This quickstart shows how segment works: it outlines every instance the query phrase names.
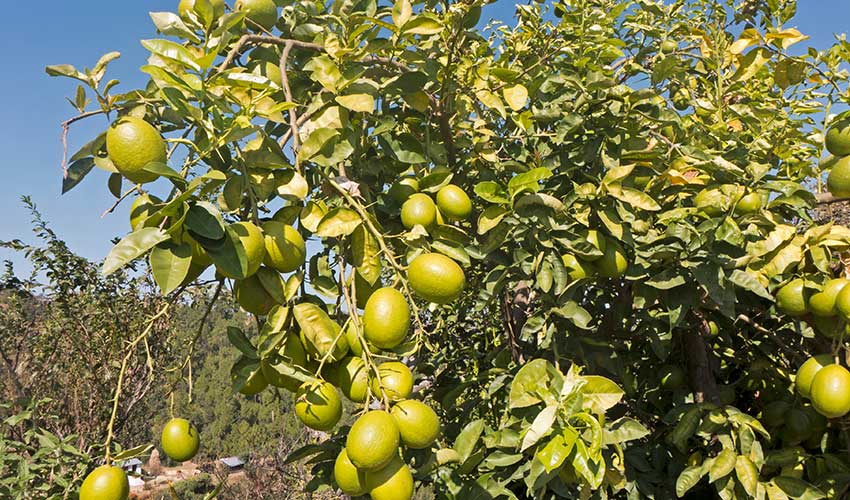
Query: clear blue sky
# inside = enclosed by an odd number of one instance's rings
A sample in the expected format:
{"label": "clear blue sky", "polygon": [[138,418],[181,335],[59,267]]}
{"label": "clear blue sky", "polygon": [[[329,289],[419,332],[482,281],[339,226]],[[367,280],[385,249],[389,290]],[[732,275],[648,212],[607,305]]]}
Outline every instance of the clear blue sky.
{"label": "clear blue sky", "polygon": [[[138,40],[157,36],[147,14],[151,11],[176,10],[177,0],[116,1],[112,0],[85,0],[73,2],[53,0],[37,9],[26,2],[6,2],[4,9],[5,25],[0,47],[4,56],[0,93],[4,97],[2,119],[0,123],[0,149],[4,156],[0,171],[4,180],[0,185],[0,240],[19,238],[27,242],[33,241],[28,214],[19,201],[21,195],[30,194],[45,217],[74,250],[90,259],[99,260],[108,252],[111,238],[124,235],[128,228],[128,203],[103,219],[100,215],[114,200],[106,188],[107,174],[97,169],[70,193],[61,197],[61,162],[60,122],[76,114],[64,97],[73,94],[76,86],[71,80],[51,78],[44,73],[44,65],[68,63],[81,67],[93,65],[102,53],[115,50],[122,52],[122,57],[111,65],[109,75],[122,81],[122,90],[142,85],[145,80],[137,68],[145,63],[146,55]],[[796,27],[813,38],[806,43],[822,49],[831,43],[833,33],[850,31],[850,2],[846,0],[799,0]],[[69,149],[71,153],[108,126],[103,117],[94,117],[74,125],[69,136]],[[507,21],[512,17],[514,1],[501,0],[485,9],[483,19],[495,18]],[[6,250],[0,250],[0,260],[10,258],[18,265],[23,261]]]}

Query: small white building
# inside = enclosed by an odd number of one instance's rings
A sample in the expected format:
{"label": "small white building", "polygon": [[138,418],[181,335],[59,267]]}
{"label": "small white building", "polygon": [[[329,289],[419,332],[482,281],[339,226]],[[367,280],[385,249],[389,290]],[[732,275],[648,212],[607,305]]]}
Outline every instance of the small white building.
{"label": "small white building", "polygon": [[142,474],[142,461],[137,458],[126,460],[120,462],[119,467],[125,471],[129,475],[135,475],[137,476]]}
{"label": "small white building", "polygon": [[245,461],[238,457],[228,457],[218,460],[226,466],[229,472],[234,472],[242,469],[245,465]]}

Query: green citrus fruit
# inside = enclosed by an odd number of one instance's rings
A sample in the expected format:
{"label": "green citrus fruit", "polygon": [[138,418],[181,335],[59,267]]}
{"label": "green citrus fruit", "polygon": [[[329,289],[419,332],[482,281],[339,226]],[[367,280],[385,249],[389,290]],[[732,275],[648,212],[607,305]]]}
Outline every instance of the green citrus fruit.
{"label": "green citrus fruit", "polygon": [[401,211],[401,219],[405,228],[410,229],[417,225],[421,225],[427,228],[431,227],[436,223],[437,211],[437,207],[429,196],[423,193],[416,193],[412,195],[403,203]]}
{"label": "green citrus fruit", "polygon": [[281,387],[291,391],[296,392],[302,383],[298,380],[280,373],[274,366],[283,363],[296,367],[307,367],[307,355],[298,335],[292,332],[289,332],[282,347],[279,348],[275,356],[271,357],[268,361],[261,364],[262,371],[265,378],[269,383],[277,387]]}
{"label": "green citrus fruit", "polygon": [[265,316],[276,304],[275,300],[267,291],[256,273],[244,279],[234,281],[234,291],[235,297],[240,306],[247,312],[260,316]]}
{"label": "green citrus fruit", "polygon": [[[155,196],[145,193],[137,196],[130,208],[130,221],[131,229],[136,230],[142,224],[151,217],[152,214],[156,209],[155,205],[163,203],[161,199]],[[162,220],[161,216],[155,215],[151,220],[157,224]]]}
{"label": "green citrus fruit", "polygon": [[400,439],[399,431],[393,417],[384,410],[374,410],[366,413],[359,417],[352,426],[347,436],[345,448],[350,460],[357,468],[368,471],[374,471],[380,469],[389,463],[393,458],[398,456],[398,451]]}
{"label": "green citrus fruit", "polygon": [[689,91],[685,88],[679,88],[672,94],[671,98],[673,105],[675,109],[681,111],[685,110],[690,107],[690,95]]}
{"label": "green citrus fruit", "polygon": [[372,344],[381,349],[393,349],[403,341],[407,334],[410,322],[410,313],[408,304],[404,297],[398,290],[388,287],[377,289],[370,297],[364,309],[363,320],[363,327],[365,338]]}
{"label": "green citrus fruit", "polygon": [[400,401],[393,406],[391,413],[398,427],[402,441],[407,448],[418,449],[429,448],[440,435],[440,421],[433,409],[421,401],[408,399]]}
{"label": "green citrus fruit", "polygon": [[173,418],[167,422],[163,428],[161,436],[161,443],[163,451],[173,460],[179,462],[184,462],[190,460],[197,454],[200,444],[200,439],[197,429],[188,420],[180,418]]}
{"label": "green citrus fruit", "polygon": [[796,390],[802,397],[806,398],[810,397],[812,382],[816,374],[825,366],[833,364],[834,361],[831,355],[825,354],[811,357],[804,362],[798,370],[795,379],[795,386]]}
{"label": "green citrus fruit", "polygon": [[465,276],[460,266],[451,259],[441,254],[435,253],[428,253],[417,256],[410,264],[408,270],[408,276],[409,284],[418,295],[424,299],[439,304],[446,304],[458,298],[465,286]]}
{"label": "green citrus fruit", "polygon": [[409,468],[397,453],[389,463],[379,470],[374,472],[368,472],[366,475],[367,484],[370,490],[370,496],[372,500],[409,500],[413,497],[414,487],[413,478]]}
{"label": "green citrus fruit", "polygon": [[684,387],[686,382],[686,378],[684,370],[678,366],[674,365],[666,365],[661,368],[661,387],[667,390],[676,390]]}
{"label": "green citrus fruit", "polygon": [[150,182],[156,178],[156,174],[142,171],[148,164],[153,162],[166,163],[166,145],[157,129],[143,119],[132,116],[125,116],[120,118],[109,127],[106,136],[106,148],[110,159],[118,171],[133,182],[140,183]]}
{"label": "green citrus fruit", "polygon": [[782,433],[783,443],[790,445],[796,445],[806,440],[811,434],[812,430],[810,421],[806,413],[799,409],[794,408],[789,411],[785,417],[784,427]]}
{"label": "green citrus fruit", "polygon": [[[180,0],[178,7],[179,16],[185,19],[188,19],[188,13],[194,9],[195,0]],[[224,0],[211,0],[215,18],[221,17],[224,14],[225,4]]]}
{"label": "green citrus fruit", "polygon": [[377,396],[381,396],[381,387],[385,391],[388,398],[392,401],[398,401],[407,398],[411,393],[413,386],[413,376],[409,368],[401,362],[392,361],[381,363],[378,367],[378,371],[380,378],[380,383],[377,378],[373,378],[371,382],[371,392]]}
{"label": "green citrus fruit", "polygon": [[349,350],[354,356],[359,357],[361,356],[363,349],[358,333],[357,329],[360,328],[360,332],[362,336],[362,316],[361,318],[359,326],[355,326],[353,320],[346,323],[344,331],[344,335],[349,346]]}
{"label": "green citrus fruit", "polygon": [[297,230],[291,226],[277,221],[269,221],[262,224],[262,228],[264,235],[265,256],[264,261],[266,265],[284,273],[295,271],[304,264],[306,257],[306,248],[305,241]]}
{"label": "green citrus fruit", "polygon": [[778,310],[785,314],[792,316],[800,316],[804,315],[808,312],[807,301],[807,297],[808,293],[804,286],[804,280],[798,278],[793,280],[782,287],[776,294],[776,306]]}
{"label": "green citrus fruit", "polygon": [[271,30],[275,25],[278,19],[278,14],[277,7],[273,0],[237,0],[234,7],[235,11],[245,11],[249,27],[254,28],[257,24],[266,30]]}
{"label": "green citrus fruit", "polygon": [[343,449],[338,456],[334,465],[334,478],[337,485],[343,493],[352,496],[359,496],[368,493],[366,485],[366,480],[365,473],[357,469],[348,457],[346,449]]}
{"label": "green citrus fruit", "polygon": [[839,418],[850,412],[850,372],[841,365],[831,364],[818,371],[811,383],[811,398],[812,406],[822,415],[828,418]]}
{"label": "green citrus fruit", "polygon": [[566,268],[571,279],[575,280],[582,279],[594,276],[596,273],[596,268],[590,263],[578,258],[571,254],[562,254],[562,261]]}
{"label": "green citrus fruit", "polygon": [[694,198],[694,205],[704,214],[710,217],[715,217],[726,214],[731,206],[732,200],[724,192],[717,188],[707,188],[700,191]]}
{"label": "green citrus fruit", "polygon": [[[230,265],[222,265],[216,260],[216,268],[223,276],[233,279],[240,279],[248,277],[256,273],[264,259],[266,251],[262,232],[254,223],[244,221],[227,225],[226,238],[230,240],[225,246],[230,245],[230,249],[241,246],[246,258],[246,267],[242,268],[240,263],[230,263]],[[216,259],[216,252],[210,251],[212,258]]]}
{"label": "green citrus fruit", "polygon": [[828,152],[837,156],[846,156],[850,155],[850,119],[846,118],[835,121],[829,128],[826,134],[825,145]]}
{"label": "green citrus fruit", "polygon": [[326,431],[333,429],[340,419],[342,414],[342,405],[335,387],[328,382],[305,382],[298,390],[296,394],[295,411],[299,419],[307,426],[315,430]]}
{"label": "green citrus fruit", "polygon": [[762,204],[762,199],[760,194],[756,192],[750,192],[742,197],[735,206],[734,213],[740,215],[746,215],[758,212],[761,208]]}
{"label": "green citrus fruit", "polygon": [[340,362],[337,371],[337,380],[339,388],[347,398],[356,403],[360,403],[365,402],[369,385],[369,380],[368,369],[362,359],[358,357],[348,357]]}
{"label": "green citrus fruit", "polygon": [[850,281],[844,278],[837,278],[827,281],[824,285],[822,291],[812,295],[809,300],[809,309],[815,316],[826,317],[833,317],[837,315],[836,304],[836,298],[839,293]]}
{"label": "green citrus fruit", "polygon": [[611,278],[616,278],[622,276],[628,268],[628,261],[621,245],[614,240],[606,244],[606,248],[602,257],[594,262],[600,276]]}
{"label": "green citrus fruit", "polygon": [[[588,242],[604,254],[606,250],[607,246],[607,242],[605,237],[600,233],[596,230],[588,230],[585,238],[587,242]],[[587,261],[593,262],[601,258],[601,256],[593,256],[595,257],[586,258]]]}
{"label": "green citrus fruit", "polygon": [[126,500],[129,495],[129,482],[125,472],[119,467],[107,465],[102,465],[91,472],[84,480],[80,490],[79,500]]}
{"label": "green citrus fruit", "polygon": [[708,323],[708,337],[711,338],[716,337],[719,333],[719,328],[716,322],[712,320],[710,320],[706,323]]}
{"label": "green citrus fruit", "polygon": [[850,286],[846,286],[838,292],[835,298],[835,309],[839,316],[846,321],[850,319]]}
{"label": "green citrus fruit", "polygon": [[845,156],[836,161],[830,170],[827,180],[827,186],[830,193],[837,198],[846,198],[850,197],[850,156]]}
{"label": "green citrus fruit", "polygon": [[785,416],[791,408],[790,403],[781,400],[777,400],[766,405],[762,411],[762,415],[760,421],[769,428],[777,428],[783,425],[785,421]]}
{"label": "green citrus fruit", "polygon": [[449,184],[440,189],[436,196],[437,205],[441,213],[451,220],[463,220],[469,217],[472,211],[472,205],[469,196],[459,187],[453,184]]}
{"label": "green citrus fruit", "polygon": [[257,394],[264,390],[268,386],[268,382],[265,377],[261,368],[257,367],[249,376],[242,387],[238,391],[247,396],[252,396]]}
{"label": "green citrus fruit", "polygon": [[660,46],[660,51],[666,54],[674,52],[678,47],[678,43],[673,40],[663,40]]}
{"label": "green citrus fruit", "polygon": [[388,191],[389,196],[399,205],[403,204],[409,197],[419,191],[419,184],[417,179],[412,177],[404,177],[392,185]]}

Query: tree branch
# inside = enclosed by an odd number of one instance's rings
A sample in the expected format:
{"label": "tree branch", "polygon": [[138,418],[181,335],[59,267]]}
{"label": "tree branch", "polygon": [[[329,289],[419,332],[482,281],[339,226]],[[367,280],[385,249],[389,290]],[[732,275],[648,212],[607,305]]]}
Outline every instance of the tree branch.
{"label": "tree branch", "polygon": [[105,113],[103,110],[96,110],[83,113],[66,120],[61,123],[62,130],[61,139],[63,147],[63,155],[61,164],[63,171],[63,178],[68,179],[67,158],[67,137],[70,125],[85,118]]}
{"label": "tree branch", "polygon": [[281,79],[285,97],[288,102],[293,103],[293,107],[288,110],[290,126],[290,130],[292,141],[292,151],[296,170],[300,175],[300,162],[298,156],[298,152],[300,148],[300,140],[298,128],[298,119],[291,90],[287,72],[287,62],[289,54],[293,46],[291,43],[286,43],[282,52],[279,64],[281,75]]}

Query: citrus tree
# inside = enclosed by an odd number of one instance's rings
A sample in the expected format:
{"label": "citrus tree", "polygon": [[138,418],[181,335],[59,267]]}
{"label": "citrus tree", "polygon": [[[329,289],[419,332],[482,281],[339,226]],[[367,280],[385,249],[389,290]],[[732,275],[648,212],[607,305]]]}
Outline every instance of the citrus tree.
{"label": "citrus tree", "polygon": [[[515,23],[481,25],[482,2],[358,1],[302,2],[182,0],[174,13],[151,13],[159,37],[141,41],[151,55],[141,69],[150,78],[145,87],[120,94],[105,70],[118,53],[105,54],[91,70],[51,65],[46,71],[81,81],[73,102],[79,113],[63,126],[84,118],[105,116],[110,126],[69,158],[63,189],[72,189],[94,166],[110,172],[108,187],[120,202],[132,197],[131,230],[107,255],[103,271],[108,274],[144,258],[163,294],[174,297],[205,272],[233,291],[241,307],[258,318],[256,331],[230,327],[227,336],[241,356],[232,368],[233,398],[269,390],[292,391],[299,420],[317,432],[317,442],[291,455],[313,467],[310,487],[381,500],[412,498],[416,484],[430,484],[439,498],[839,498],[850,488],[850,457],[845,415],[850,409],[850,373],[843,367],[845,320],[850,317],[850,295],[841,258],[850,243],[850,230],[823,218],[824,208],[850,193],[850,132],[839,112],[847,99],[848,43],[840,38],[828,50],[799,50],[806,36],[790,26],[797,6],[792,0],[573,1],[517,4]],[[127,490],[111,466],[109,437],[105,464],[84,483],[81,498],[124,498]],[[162,448],[178,460],[190,458],[199,446],[193,424],[179,419],[166,426]],[[137,350],[147,329],[126,346]]]}

